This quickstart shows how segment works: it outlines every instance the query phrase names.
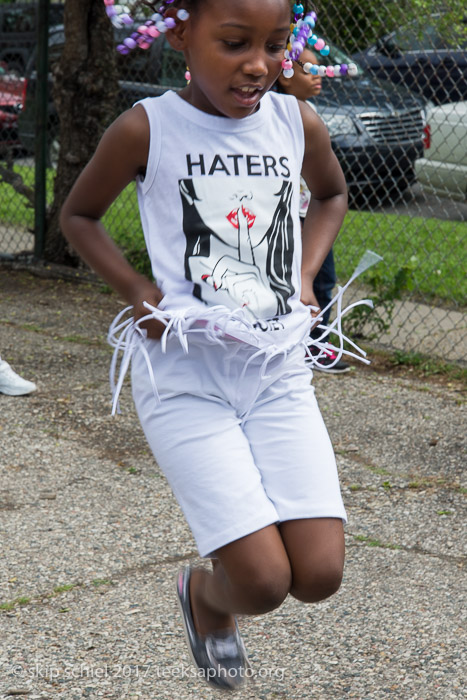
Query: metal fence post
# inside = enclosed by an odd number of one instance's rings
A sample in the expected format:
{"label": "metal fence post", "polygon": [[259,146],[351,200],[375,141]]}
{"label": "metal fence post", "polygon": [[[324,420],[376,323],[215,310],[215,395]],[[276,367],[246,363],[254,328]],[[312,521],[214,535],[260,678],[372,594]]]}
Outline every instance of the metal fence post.
{"label": "metal fence post", "polygon": [[38,7],[37,40],[37,61],[36,124],[35,159],[35,167],[34,230],[35,234],[34,253],[35,258],[42,258],[45,244],[46,214],[46,175],[47,153],[48,81],[48,33],[50,0],[39,0]]}

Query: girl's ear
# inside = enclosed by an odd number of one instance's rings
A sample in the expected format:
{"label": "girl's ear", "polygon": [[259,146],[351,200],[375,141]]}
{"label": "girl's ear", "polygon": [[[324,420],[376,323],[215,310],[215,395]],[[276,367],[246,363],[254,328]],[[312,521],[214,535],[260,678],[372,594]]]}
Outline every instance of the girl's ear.
{"label": "girl's ear", "polygon": [[168,30],[165,35],[167,40],[171,47],[178,51],[182,51],[186,48],[187,42],[187,26],[191,19],[184,20],[184,21],[177,19],[175,10],[168,10],[165,14],[166,17],[172,17],[175,19],[176,23],[174,28]]}

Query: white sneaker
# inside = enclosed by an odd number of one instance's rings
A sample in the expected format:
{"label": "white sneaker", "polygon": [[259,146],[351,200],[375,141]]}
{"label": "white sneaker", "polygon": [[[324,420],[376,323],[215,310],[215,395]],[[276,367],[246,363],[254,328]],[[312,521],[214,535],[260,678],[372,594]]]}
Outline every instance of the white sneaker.
{"label": "white sneaker", "polygon": [[24,379],[14,372],[10,366],[6,361],[0,360],[0,393],[14,396],[17,395],[25,395],[33,392],[37,389],[36,385],[32,382]]}

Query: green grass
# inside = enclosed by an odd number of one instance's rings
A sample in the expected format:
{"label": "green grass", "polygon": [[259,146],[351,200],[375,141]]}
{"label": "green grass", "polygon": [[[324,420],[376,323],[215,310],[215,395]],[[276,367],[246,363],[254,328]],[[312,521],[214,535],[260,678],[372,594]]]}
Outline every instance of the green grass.
{"label": "green grass", "polygon": [[[467,229],[467,223],[401,215],[349,211],[335,246],[336,267],[339,280],[346,281],[352,273],[359,259],[366,249],[371,249],[383,257],[383,262],[378,264],[379,274],[392,281],[402,267],[409,266],[413,291],[427,299],[439,299],[465,306],[467,298],[467,283],[464,271],[466,265],[464,252]],[[104,218],[104,223],[112,237],[121,248],[133,266],[150,277],[150,267],[140,223],[135,185],[131,183],[111,207]],[[33,209],[27,206],[24,198],[17,194],[11,186],[0,182],[0,222],[32,228],[34,219]],[[34,169],[26,166],[15,166],[15,171],[21,174],[26,184],[32,188],[34,184]],[[48,203],[52,200],[54,171],[48,171]],[[365,275],[372,275],[371,269],[360,278],[365,283]]]}
{"label": "green grass", "polygon": [[[340,280],[346,281],[350,276],[359,259],[366,249],[370,249],[382,256],[384,260],[378,266],[384,266],[384,276],[392,280],[400,268],[409,263],[413,280],[413,289],[428,299],[437,298],[465,305],[467,298],[467,284],[465,274],[465,243],[467,236],[467,224],[463,222],[445,221],[432,218],[412,217],[401,215],[350,211],[347,215],[342,229],[334,247],[337,274]],[[365,274],[361,279],[365,282]]]}
{"label": "green grass", "polygon": [[18,597],[13,600],[5,602],[0,605],[0,609],[8,612],[12,610],[17,606],[23,606],[29,603],[31,599],[28,597]]}

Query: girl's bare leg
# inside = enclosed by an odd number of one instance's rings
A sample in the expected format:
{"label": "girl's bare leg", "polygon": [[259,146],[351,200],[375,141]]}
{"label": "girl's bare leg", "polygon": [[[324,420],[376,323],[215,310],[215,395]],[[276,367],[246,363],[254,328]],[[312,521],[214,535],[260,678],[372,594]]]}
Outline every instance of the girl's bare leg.
{"label": "girl's bare leg", "polygon": [[318,518],[294,520],[283,522],[279,527],[281,536],[289,558],[292,574],[290,594],[299,600],[310,603],[325,599],[333,594],[339,589],[343,573],[345,552],[343,524],[341,518]]}
{"label": "girl's bare leg", "polygon": [[291,583],[291,571],[288,557],[279,530],[274,524],[224,546],[215,553],[218,559],[214,567],[213,573],[200,569],[193,570],[191,578],[190,595],[193,618],[199,634],[203,635],[234,626],[233,614],[261,614],[278,607],[287,596]]}
{"label": "girl's bare leg", "polygon": [[216,552],[218,558],[212,574],[202,569],[197,569],[192,572],[190,593],[193,618],[199,634],[204,635],[234,626],[233,614],[261,614],[277,608],[289,593],[303,602],[316,602],[333,594],[339,588],[342,577],[344,560],[344,540],[342,520],[334,518],[319,518],[287,521],[278,526],[271,525],[225,546]]}

